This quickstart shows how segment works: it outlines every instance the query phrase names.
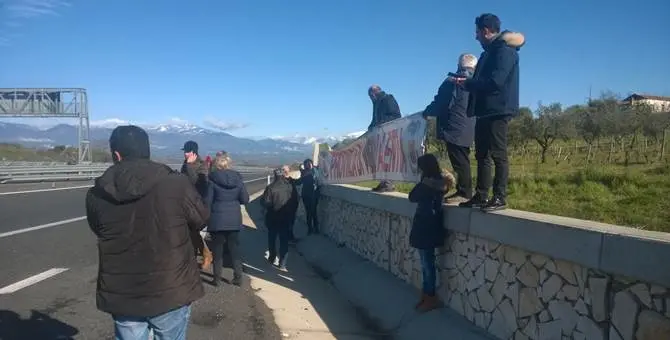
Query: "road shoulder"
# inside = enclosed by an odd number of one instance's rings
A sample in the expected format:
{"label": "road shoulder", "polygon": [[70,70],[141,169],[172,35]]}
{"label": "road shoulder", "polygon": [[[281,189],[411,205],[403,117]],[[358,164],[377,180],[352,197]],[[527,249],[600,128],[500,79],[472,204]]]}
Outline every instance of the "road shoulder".
{"label": "road shoulder", "polygon": [[244,222],[247,228],[242,234],[242,249],[250,284],[255,293],[272,311],[274,319],[284,338],[307,340],[319,340],[344,339],[349,340],[376,339],[380,336],[362,321],[356,309],[338,293],[336,289],[312,268],[308,262],[293,249],[289,251],[287,267],[289,272],[280,272],[267,262],[264,256],[267,246],[267,238],[264,227],[256,213],[253,220],[245,208],[243,212]]}

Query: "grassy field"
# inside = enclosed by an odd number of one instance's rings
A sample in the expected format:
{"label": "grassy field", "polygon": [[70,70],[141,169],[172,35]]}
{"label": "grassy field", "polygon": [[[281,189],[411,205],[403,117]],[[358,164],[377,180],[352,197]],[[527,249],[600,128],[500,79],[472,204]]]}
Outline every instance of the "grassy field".
{"label": "grassy field", "polygon": [[[516,155],[511,158],[510,180],[508,190],[508,204],[510,208],[597,221],[649,230],[670,232],[670,164],[659,162],[648,164],[640,162],[626,166],[619,163],[611,163],[597,160],[587,165],[583,162],[557,162],[553,160],[543,164],[531,157],[523,157]],[[408,192],[413,187],[413,183],[395,183],[397,191]],[[378,182],[364,182],[356,184],[365,187],[374,187]],[[476,163],[473,159],[473,175],[476,174]],[[443,168],[451,169],[447,161]]]}

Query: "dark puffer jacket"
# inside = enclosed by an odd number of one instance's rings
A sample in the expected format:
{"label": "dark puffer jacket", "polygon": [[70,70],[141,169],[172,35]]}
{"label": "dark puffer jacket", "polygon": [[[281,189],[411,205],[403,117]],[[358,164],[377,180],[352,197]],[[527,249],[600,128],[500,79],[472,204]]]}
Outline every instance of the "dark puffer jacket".
{"label": "dark puffer jacket", "polygon": [[190,236],[192,231],[201,229],[209,217],[209,210],[188,179],[164,165],[147,160],[131,160],[114,165],[95,181],[95,185],[87,192],[86,203],[87,217],[90,228],[98,236],[99,266],[97,289],[97,306],[102,311],[116,315],[142,317],[152,317],[188,304],[202,297],[204,293]]}
{"label": "dark puffer jacket", "polygon": [[[438,138],[452,144],[465,147],[470,147],[474,140],[474,130],[475,122],[474,118],[467,116],[469,93],[462,88],[445,79],[439,88],[434,100],[426,107],[423,113],[424,117],[437,117]],[[459,70],[458,74],[465,76],[469,76],[469,72],[465,70]]]}
{"label": "dark puffer jacket", "polygon": [[408,197],[409,201],[417,204],[415,214],[413,218],[412,227],[410,233],[410,245],[415,248],[420,249],[430,249],[440,247],[444,244],[446,233],[442,223],[443,212],[442,207],[443,197],[453,184],[454,180],[453,175],[438,179],[425,178],[413,188]]}
{"label": "dark puffer jacket", "polygon": [[279,226],[287,226],[292,223],[299,205],[298,194],[296,188],[287,178],[279,177],[272,183],[266,187],[261,199],[261,205],[266,209],[265,218],[265,222],[268,227]]}
{"label": "dark puffer jacket", "polygon": [[224,231],[241,231],[242,223],[241,203],[245,205],[249,203],[249,195],[245,187],[242,175],[236,171],[227,169],[215,171],[210,173],[209,178],[207,201],[211,213],[208,225],[207,230],[211,232]]}
{"label": "dark puffer jacket", "polygon": [[463,84],[464,88],[469,92],[469,99],[467,113],[470,117],[475,116],[479,118],[499,116],[517,116],[519,112],[519,57],[518,52],[524,42],[523,38],[517,40],[518,33],[505,31],[485,47],[485,51],[481,55],[472,78],[466,80]]}

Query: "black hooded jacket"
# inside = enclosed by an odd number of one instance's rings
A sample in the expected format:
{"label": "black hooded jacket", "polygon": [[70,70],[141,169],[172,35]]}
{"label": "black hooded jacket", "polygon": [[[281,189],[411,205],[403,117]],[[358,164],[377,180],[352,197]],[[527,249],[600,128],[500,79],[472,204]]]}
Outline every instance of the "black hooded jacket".
{"label": "black hooded jacket", "polygon": [[270,226],[277,225],[287,225],[291,223],[295,217],[299,204],[299,200],[297,191],[294,185],[286,178],[279,176],[271,184],[266,187],[261,199],[261,204],[266,210],[265,219],[266,217],[266,225]]}
{"label": "black hooded jacket", "polygon": [[207,230],[211,232],[224,231],[237,231],[241,230],[243,221],[242,222],[241,204],[245,205],[249,203],[249,195],[245,187],[242,175],[236,171],[228,169],[214,171],[209,174],[209,183],[208,188],[207,203],[210,208],[211,213],[208,225]]}
{"label": "black hooded jacket", "polygon": [[518,52],[522,45],[517,45],[508,39],[510,35],[505,31],[492,41],[481,55],[477,64],[473,77],[468,79],[463,83],[463,87],[469,92],[467,115],[471,117],[475,116],[479,118],[499,116],[516,117],[519,113],[519,57]]}
{"label": "black hooded jacket", "polygon": [[190,239],[192,230],[200,230],[209,217],[209,211],[189,180],[165,165],[146,160],[128,160],[114,165],[95,181],[95,185],[87,192],[86,203],[87,217],[90,228],[98,236],[99,268],[97,288],[97,306],[102,311],[116,315],[142,317],[152,317],[191,303],[204,295],[193,247]]}

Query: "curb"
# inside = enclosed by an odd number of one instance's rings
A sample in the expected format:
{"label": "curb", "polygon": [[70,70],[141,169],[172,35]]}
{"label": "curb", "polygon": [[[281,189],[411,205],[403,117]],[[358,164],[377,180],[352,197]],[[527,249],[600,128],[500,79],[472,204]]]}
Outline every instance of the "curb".
{"label": "curb", "polygon": [[494,338],[483,330],[477,327],[452,310],[444,308],[421,314],[416,312],[413,307],[419,298],[416,289],[346,248],[337,246],[332,240],[320,235],[313,235],[301,239],[296,246],[297,251],[324,279],[328,281],[355,307],[360,311],[364,320],[383,335],[382,339],[397,339],[401,340],[430,339],[489,340]]}

